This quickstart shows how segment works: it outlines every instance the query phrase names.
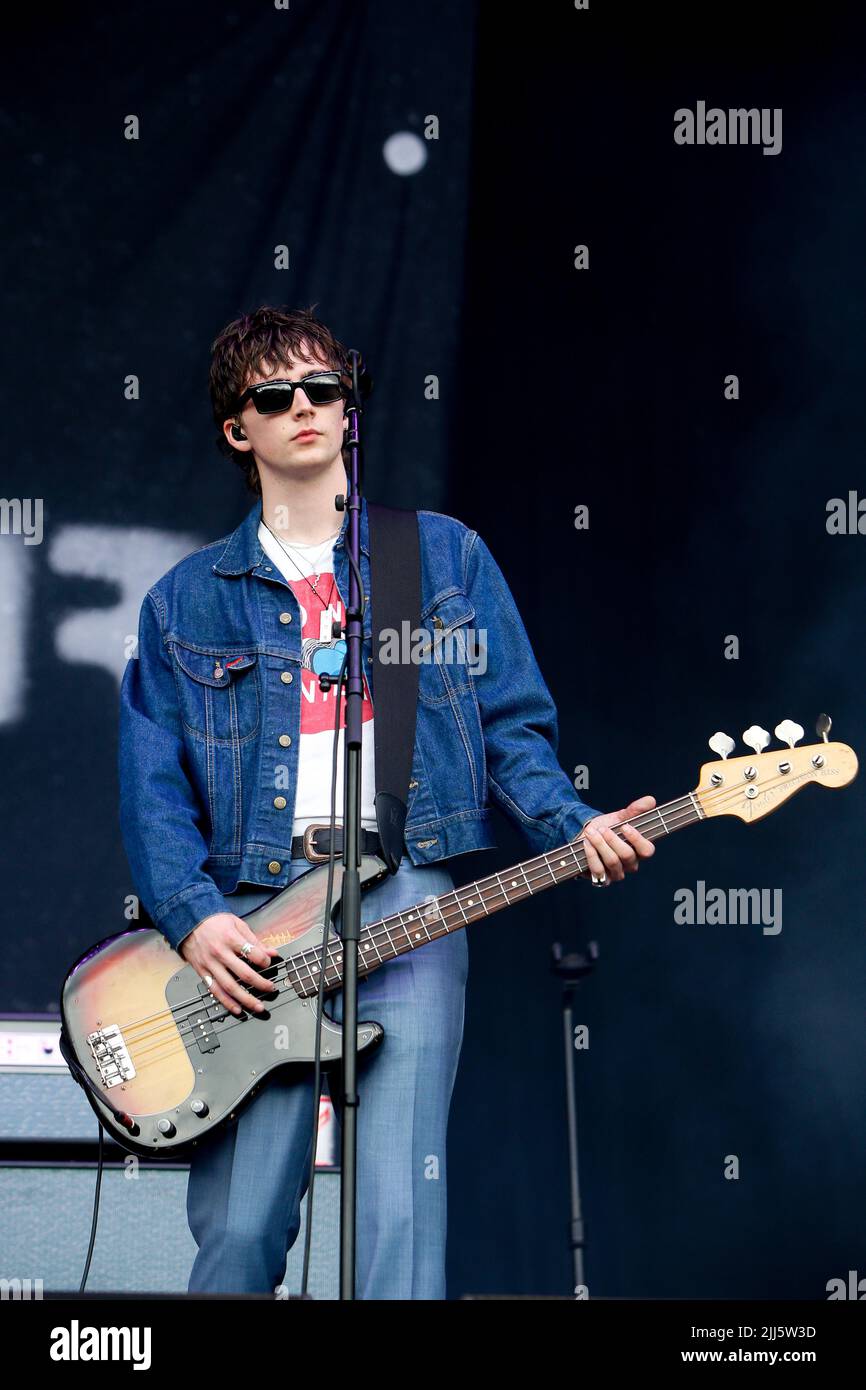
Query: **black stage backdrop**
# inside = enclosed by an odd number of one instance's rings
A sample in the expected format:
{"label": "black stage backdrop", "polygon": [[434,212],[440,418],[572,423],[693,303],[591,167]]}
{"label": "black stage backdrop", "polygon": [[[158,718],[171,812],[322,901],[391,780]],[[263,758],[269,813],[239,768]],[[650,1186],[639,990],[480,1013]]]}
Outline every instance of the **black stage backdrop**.
{"label": "black stage backdrop", "polygon": [[[830,711],[835,736],[865,753],[863,625],[866,535],[828,531],[828,503],[863,496],[866,112],[862,27],[839,8],[719,8],[557,4],[404,6],[185,2],[66,8],[8,20],[9,70],[0,102],[5,163],[4,422],[0,717],[3,757],[3,1010],[54,1010],[64,969],[89,943],[122,927],[131,883],[117,828],[116,721],[118,686],[143,591],[183,553],[234,528],[251,502],[233,465],[216,454],[205,389],[209,342],[229,318],[260,303],[309,304],[368,359],[377,384],[366,421],[368,497],[454,513],[483,534],[511,584],[559,710],[561,765],[589,768],[588,802],[611,810],[648,791],[665,801],[694,787],[711,733],[797,719],[812,742],[817,713]],[[760,825],[722,818],[667,840],[637,876],[600,894],[576,883],[471,929],[466,1034],[449,1135],[449,1292],[567,1293],[567,1178],[558,986],[549,973],[550,944],[599,942],[600,958],[578,1004],[590,1047],[575,1054],[591,1295],[824,1298],[828,1279],[866,1272],[863,778],[841,793],[809,788]],[[782,110],[781,146],[676,144],[675,111],[696,106]],[[781,931],[765,923],[687,925],[675,920],[676,893],[714,888],[781,892]],[[515,828],[500,818],[500,849],[451,863],[463,881],[527,855]],[[42,499],[42,523],[27,544],[14,501]]]}

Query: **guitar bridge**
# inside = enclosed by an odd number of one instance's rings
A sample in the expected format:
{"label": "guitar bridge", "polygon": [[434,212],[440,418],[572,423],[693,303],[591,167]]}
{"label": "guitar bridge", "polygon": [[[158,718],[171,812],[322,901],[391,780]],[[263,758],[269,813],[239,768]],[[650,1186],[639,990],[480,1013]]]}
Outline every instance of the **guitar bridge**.
{"label": "guitar bridge", "polygon": [[136,1072],[119,1028],[116,1024],[89,1034],[86,1039],[104,1087],[109,1089],[135,1077]]}

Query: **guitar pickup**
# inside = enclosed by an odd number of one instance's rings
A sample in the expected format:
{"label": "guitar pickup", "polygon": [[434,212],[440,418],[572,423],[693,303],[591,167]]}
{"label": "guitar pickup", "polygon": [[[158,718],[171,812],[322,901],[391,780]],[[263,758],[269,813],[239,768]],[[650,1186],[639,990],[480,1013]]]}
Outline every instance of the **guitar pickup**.
{"label": "guitar pickup", "polygon": [[221,1046],[213,1024],[225,1018],[225,1009],[223,1005],[212,998],[207,985],[202,981],[198,986],[199,993],[210,1001],[203,1009],[192,1014],[187,1021],[191,1030],[191,1036],[202,1053],[210,1053]]}
{"label": "guitar pickup", "polygon": [[111,1025],[106,1028],[98,1030],[87,1036],[86,1040],[105,1088],[109,1089],[135,1077],[136,1072],[121,1032],[117,1025]]}

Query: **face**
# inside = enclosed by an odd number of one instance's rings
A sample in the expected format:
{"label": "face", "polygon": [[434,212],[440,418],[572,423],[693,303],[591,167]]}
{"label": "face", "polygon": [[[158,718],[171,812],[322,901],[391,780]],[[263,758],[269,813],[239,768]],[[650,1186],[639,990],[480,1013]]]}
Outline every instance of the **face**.
{"label": "face", "polygon": [[[291,406],[286,410],[266,415],[258,413],[252,400],[246,402],[240,415],[240,426],[247,440],[236,441],[230,432],[235,418],[226,419],[223,429],[233,448],[254,452],[261,473],[272,472],[282,477],[327,470],[341,452],[347,425],[343,412],[344,402],[340,400],[323,405],[312,405],[302,387],[294,392]],[[296,383],[315,372],[334,369],[332,364],[311,352],[308,356],[293,358],[284,363],[261,363],[269,370],[258,370],[246,383],[247,387],[269,380],[290,380]]]}

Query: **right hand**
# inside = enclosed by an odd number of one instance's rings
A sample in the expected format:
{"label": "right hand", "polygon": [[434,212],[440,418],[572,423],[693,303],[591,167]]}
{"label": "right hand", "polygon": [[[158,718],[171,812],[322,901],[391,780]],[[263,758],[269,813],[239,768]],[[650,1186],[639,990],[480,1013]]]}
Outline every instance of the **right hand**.
{"label": "right hand", "polygon": [[[240,981],[266,991],[276,991],[277,986],[252,967],[252,962],[262,967],[270,964],[271,958],[280,954],[278,948],[263,946],[244,920],[228,911],[206,917],[179,943],[178,952],[202,977],[212,976],[211,995],[237,1016],[244,1010],[262,1013],[268,1006],[248,992]],[[243,957],[238,952],[246,940],[253,944],[253,950]]]}

